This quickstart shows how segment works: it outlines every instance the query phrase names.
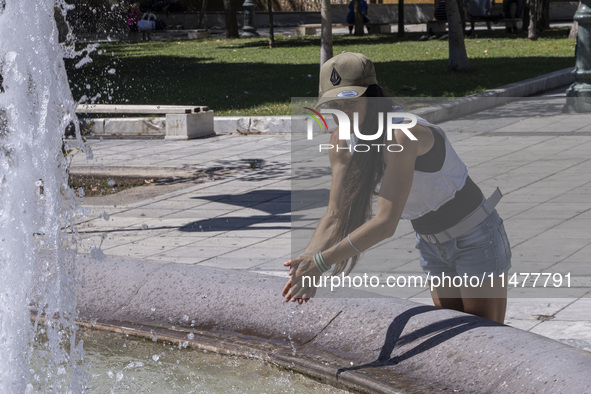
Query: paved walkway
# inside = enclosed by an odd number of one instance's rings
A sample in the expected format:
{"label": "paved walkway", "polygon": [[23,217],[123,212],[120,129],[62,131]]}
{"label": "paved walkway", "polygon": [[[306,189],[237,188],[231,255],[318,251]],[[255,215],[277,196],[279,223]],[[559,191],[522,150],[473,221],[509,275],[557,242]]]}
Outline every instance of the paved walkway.
{"label": "paved walkway", "polygon": [[[307,224],[309,228],[323,212],[314,203],[325,201],[328,191],[327,162],[325,168],[306,175],[308,188],[316,193],[308,206],[293,212],[291,205],[292,172],[297,174],[290,161],[291,134],[270,135],[221,135],[208,139],[185,141],[142,140],[89,140],[95,159],[88,161],[79,155],[73,160],[73,169],[90,166],[106,171],[130,172],[182,169],[186,171],[202,168],[228,167],[242,170],[225,178],[186,187],[169,193],[123,205],[111,201],[105,205],[87,205],[88,213],[79,226],[81,251],[99,256],[98,247],[105,255],[181,264],[195,264],[237,270],[246,270],[287,277],[287,273],[281,264],[290,254],[293,238],[292,225]],[[513,254],[513,273],[552,273],[551,282],[545,287],[541,286],[542,276],[535,289],[530,278],[522,289],[523,276],[518,276],[518,286],[511,286],[506,324],[552,338],[591,351],[591,239],[589,232],[591,221],[591,115],[561,113],[565,100],[563,92],[537,98],[520,101],[441,124],[485,194],[500,186],[505,195],[498,207],[511,241]],[[411,275],[420,273],[414,236],[408,222],[402,222],[395,236],[366,252],[356,271],[379,276],[383,282],[388,275]],[[404,297],[430,304],[427,288],[409,288],[394,292],[387,288],[372,289],[383,295]],[[551,288],[557,278],[564,280],[558,289]],[[568,272],[571,279],[570,287],[566,286]]]}

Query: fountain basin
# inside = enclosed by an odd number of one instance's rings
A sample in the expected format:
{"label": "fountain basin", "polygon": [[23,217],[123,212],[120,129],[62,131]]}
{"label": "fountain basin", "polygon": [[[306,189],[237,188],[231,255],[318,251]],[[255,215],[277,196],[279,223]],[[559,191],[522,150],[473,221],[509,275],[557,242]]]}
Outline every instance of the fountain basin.
{"label": "fountain basin", "polygon": [[316,298],[304,305],[284,304],[280,293],[286,279],[266,276],[244,271],[221,270],[208,267],[106,258],[102,260],[78,258],[77,268],[82,284],[78,291],[79,319],[97,325],[121,327],[151,335],[185,338],[188,333],[194,333],[193,346],[214,349],[223,353],[254,357],[269,361],[341,388],[364,392],[422,392],[445,389],[473,392],[588,392],[591,385],[591,354],[544,337],[459,312],[440,309],[394,298]]}

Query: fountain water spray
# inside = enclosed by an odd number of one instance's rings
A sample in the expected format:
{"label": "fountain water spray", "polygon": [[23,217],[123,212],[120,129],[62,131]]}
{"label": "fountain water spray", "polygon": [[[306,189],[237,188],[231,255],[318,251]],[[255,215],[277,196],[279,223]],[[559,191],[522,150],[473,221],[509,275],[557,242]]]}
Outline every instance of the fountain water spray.
{"label": "fountain water spray", "polygon": [[[85,390],[82,375],[78,370],[77,362],[82,356],[82,344],[76,341],[76,328],[74,321],[76,313],[74,264],[75,244],[73,226],[75,195],[67,186],[66,163],[62,147],[62,139],[67,126],[74,123],[78,129],[75,114],[76,103],[72,98],[63,60],[66,49],[59,44],[54,12],[64,12],[68,6],[63,0],[0,0],[0,71],[2,87],[0,92],[0,347],[2,354],[0,365],[0,393],[40,391],[79,392]],[[32,323],[31,315],[37,316]]]}

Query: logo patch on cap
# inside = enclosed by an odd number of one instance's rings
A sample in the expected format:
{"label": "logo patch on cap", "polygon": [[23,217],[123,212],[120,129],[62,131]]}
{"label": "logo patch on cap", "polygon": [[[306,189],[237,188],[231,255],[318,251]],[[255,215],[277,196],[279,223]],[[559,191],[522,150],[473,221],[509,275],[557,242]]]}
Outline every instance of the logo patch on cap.
{"label": "logo patch on cap", "polygon": [[341,81],[342,80],[340,75],[338,73],[334,67],[331,74],[330,81],[333,85],[334,86],[339,85]]}
{"label": "logo patch on cap", "polygon": [[343,91],[337,94],[337,97],[354,97],[358,96],[358,93],[356,91],[348,90],[347,91]]}

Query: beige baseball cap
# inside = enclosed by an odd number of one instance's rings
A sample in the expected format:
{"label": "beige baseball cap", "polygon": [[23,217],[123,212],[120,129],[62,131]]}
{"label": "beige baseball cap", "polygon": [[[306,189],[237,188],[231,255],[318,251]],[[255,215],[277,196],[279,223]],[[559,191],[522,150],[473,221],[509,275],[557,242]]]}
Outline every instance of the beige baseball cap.
{"label": "beige baseball cap", "polygon": [[325,62],[322,66],[320,72],[320,97],[317,106],[331,100],[353,98],[363,95],[369,85],[377,84],[376,72],[373,63],[364,55],[359,53],[343,52]]}

